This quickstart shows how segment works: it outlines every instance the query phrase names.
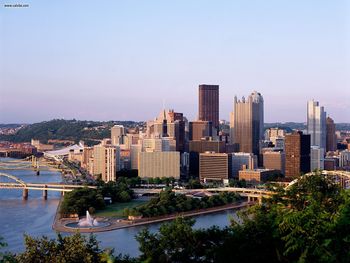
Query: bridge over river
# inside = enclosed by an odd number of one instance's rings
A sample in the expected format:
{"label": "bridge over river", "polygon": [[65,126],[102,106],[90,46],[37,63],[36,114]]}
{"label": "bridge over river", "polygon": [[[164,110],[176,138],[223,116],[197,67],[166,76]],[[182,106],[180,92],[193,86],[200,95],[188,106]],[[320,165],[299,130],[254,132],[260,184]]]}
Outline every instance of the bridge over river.
{"label": "bridge over river", "polygon": [[47,200],[47,198],[48,191],[52,191],[61,192],[63,195],[65,192],[69,192],[75,189],[80,188],[87,187],[91,189],[97,189],[97,187],[95,186],[73,185],[68,184],[52,183],[44,183],[46,184],[38,183],[27,183],[23,181],[12,175],[11,175],[4,173],[0,173],[0,177],[4,177],[10,180],[8,181],[10,182],[0,182],[0,189],[20,189],[24,190],[22,196],[24,200],[28,199],[29,190],[36,190],[43,191],[43,198]]}

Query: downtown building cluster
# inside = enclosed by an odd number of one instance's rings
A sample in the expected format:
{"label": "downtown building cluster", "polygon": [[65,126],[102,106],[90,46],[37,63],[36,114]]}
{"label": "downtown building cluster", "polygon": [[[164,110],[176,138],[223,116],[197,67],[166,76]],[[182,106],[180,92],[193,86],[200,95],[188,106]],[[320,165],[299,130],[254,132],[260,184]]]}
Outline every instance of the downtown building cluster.
{"label": "downtown building cluster", "polygon": [[241,99],[234,98],[233,105],[233,110],[230,114],[230,122],[220,121],[219,114],[219,85],[199,85],[198,95],[198,118],[194,120],[189,120],[180,112],[163,109],[154,120],[147,121],[143,129],[131,129],[118,125],[111,128],[111,137],[103,140],[100,144],[92,147],[84,147],[80,160],[82,167],[95,176],[100,176],[105,181],[112,181],[116,179],[121,171],[134,171],[142,178],[171,177],[178,179],[198,178],[201,182],[216,181],[227,183],[229,179],[244,180],[256,183],[278,176],[292,179],[300,175],[317,169],[321,170],[326,169],[334,170],[349,165],[349,150],[338,151],[335,124],[331,118],[327,117],[323,107],[317,101],[308,101],[307,106],[307,129],[303,131],[293,131],[280,128],[264,129],[264,100],[261,93],[254,91],[248,96]]}

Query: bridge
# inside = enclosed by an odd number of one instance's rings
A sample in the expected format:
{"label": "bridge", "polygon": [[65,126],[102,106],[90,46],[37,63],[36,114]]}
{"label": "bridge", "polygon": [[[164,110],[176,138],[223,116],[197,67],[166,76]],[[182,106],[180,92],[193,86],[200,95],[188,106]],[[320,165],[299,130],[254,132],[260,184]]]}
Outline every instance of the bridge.
{"label": "bridge", "polygon": [[39,158],[33,155],[30,156],[24,159],[16,160],[17,159],[4,162],[0,162],[0,170],[23,170],[32,169],[37,172],[38,176],[41,170],[59,170],[58,165],[53,163],[53,162],[48,160],[44,158],[43,157]]}
{"label": "bridge", "polygon": [[[346,171],[337,170],[331,171],[321,170],[323,171],[319,171],[320,174],[324,176],[328,177],[332,179],[337,183],[344,189],[350,189],[350,172]],[[288,189],[293,185],[298,182],[299,179],[305,177],[311,176],[315,174],[315,172],[309,172],[311,173],[306,173],[306,174],[294,180],[287,185],[285,189]]]}
{"label": "bridge", "polygon": [[[270,198],[271,196],[276,194],[275,192],[258,189],[250,188],[246,188],[226,187],[219,187],[221,188],[217,188],[195,189],[173,189],[172,191],[176,193],[183,194],[187,195],[196,192],[210,193],[227,192],[233,192],[239,194],[240,196],[247,197],[249,202],[252,201],[257,201],[262,202],[262,198]],[[134,193],[143,195],[146,194],[159,194],[162,190],[163,189],[145,188],[133,188]]]}
{"label": "bridge", "polygon": [[0,173],[0,177],[4,177],[8,179],[12,180],[12,182],[0,182],[0,189],[20,189],[24,190],[22,196],[24,200],[28,200],[29,190],[38,190],[43,191],[43,197],[46,201],[48,195],[48,191],[53,191],[60,192],[63,194],[66,192],[70,192],[74,190],[75,189],[80,188],[87,187],[91,189],[97,189],[97,186],[72,185],[56,183],[27,183],[21,180],[14,176],[4,173]]}

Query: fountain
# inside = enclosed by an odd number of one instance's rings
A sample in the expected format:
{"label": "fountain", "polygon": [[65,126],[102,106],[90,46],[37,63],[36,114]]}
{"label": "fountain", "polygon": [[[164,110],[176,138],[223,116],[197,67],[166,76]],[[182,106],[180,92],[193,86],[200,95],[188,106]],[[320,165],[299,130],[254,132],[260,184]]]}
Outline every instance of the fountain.
{"label": "fountain", "polygon": [[93,219],[90,215],[88,211],[86,211],[86,218],[84,219],[80,219],[78,223],[78,226],[81,227],[88,227],[99,226],[99,224],[96,219]]}
{"label": "fountain", "polygon": [[99,228],[108,226],[111,224],[108,222],[98,222],[97,219],[92,218],[89,212],[87,210],[86,212],[86,217],[81,219],[77,222],[74,222],[66,224],[65,226],[69,228],[88,229]]}

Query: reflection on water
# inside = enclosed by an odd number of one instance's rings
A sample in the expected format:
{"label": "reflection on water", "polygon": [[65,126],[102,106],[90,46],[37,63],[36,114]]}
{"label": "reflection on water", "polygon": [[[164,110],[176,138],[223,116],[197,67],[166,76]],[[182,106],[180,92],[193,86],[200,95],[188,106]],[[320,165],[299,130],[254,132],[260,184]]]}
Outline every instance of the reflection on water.
{"label": "reflection on water", "polygon": [[[22,200],[22,190],[10,190],[0,189],[0,234],[8,244],[7,250],[15,252],[18,252],[24,249],[23,238],[23,234],[26,233],[32,236],[40,236],[44,235],[53,238],[56,236],[55,231],[51,228],[59,200],[60,196],[58,192],[48,192],[48,200],[42,200],[42,191],[29,191],[29,197],[27,201]],[[139,255],[138,242],[134,239],[137,234],[144,226],[128,228],[95,234],[99,240],[102,248],[114,248],[116,253],[130,254],[131,256],[135,256]],[[60,173],[53,171],[41,171],[40,176],[36,176],[35,172],[31,170],[0,170],[0,172],[8,173],[17,177],[25,182],[35,183],[50,182],[61,182],[61,177]],[[223,227],[229,224],[229,216],[236,216],[234,211],[226,211],[218,213],[205,215],[196,217],[195,228],[206,228],[215,225]],[[146,226],[153,232],[159,230],[160,223]],[[8,180],[2,177],[0,181]]]}

